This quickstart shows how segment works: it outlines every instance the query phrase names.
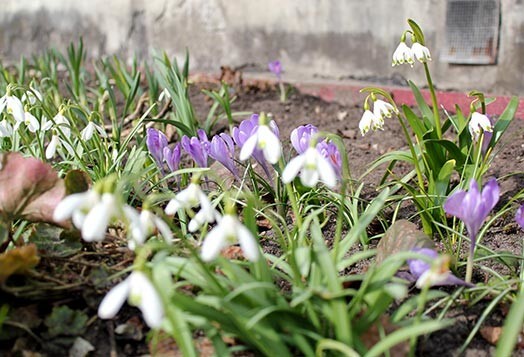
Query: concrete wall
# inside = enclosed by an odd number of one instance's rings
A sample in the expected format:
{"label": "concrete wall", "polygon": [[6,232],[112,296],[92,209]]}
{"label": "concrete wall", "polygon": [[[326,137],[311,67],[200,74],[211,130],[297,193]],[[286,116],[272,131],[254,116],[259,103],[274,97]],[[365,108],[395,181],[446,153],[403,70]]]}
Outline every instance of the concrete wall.
{"label": "concrete wall", "polygon": [[445,45],[445,24],[446,0],[262,0],[46,0],[3,0],[0,15],[0,54],[4,60],[16,60],[21,55],[30,55],[47,47],[65,48],[70,41],[75,41],[82,35],[91,57],[116,53],[127,57],[135,54],[147,59],[154,49],[166,50],[170,54],[182,55],[188,46],[192,59],[192,69],[216,72],[220,65],[237,66],[248,63],[257,64],[263,71],[269,60],[280,58],[287,72],[307,78],[316,75],[338,78],[343,76],[388,78],[401,76],[423,83],[422,67],[391,67],[391,56],[409,17],[414,18],[423,28],[434,59],[431,68],[436,83],[441,89],[450,88],[461,90],[478,89],[501,94],[524,94],[524,0],[502,0],[501,16],[502,22],[497,65],[467,66],[439,62],[439,49]]}

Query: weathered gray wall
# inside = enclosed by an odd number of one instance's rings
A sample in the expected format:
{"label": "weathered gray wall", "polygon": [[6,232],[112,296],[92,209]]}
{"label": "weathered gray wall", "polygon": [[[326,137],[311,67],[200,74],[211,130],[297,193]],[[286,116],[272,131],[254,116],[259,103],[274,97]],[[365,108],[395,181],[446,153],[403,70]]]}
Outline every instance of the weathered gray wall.
{"label": "weathered gray wall", "polygon": [[254,62],[264,69],[268,60],[280,58],[286,70],[305,77],[319,75],[335,77],[348,76],[362,77],[373,76],[388,78],[396,74],[421,82],[423,74],[420,67],[412,69],[407,66],[391,68],[391,55],[397,45],[401,32],[407,28],[406,18],[415,18],[424,29],[434,60],[431,66],[436,84],[441,88],[453,88],[465,91],[472,88],[499,93],[524,94],[524,0],[502,0],[502,22],[497,65],[481,66],[450,65],[439,61],[439,49],[445,45],[445,22],[446,0],[266,0],[262,1],[244,0],[3,0],[0,15],[0,53],[5,60],[18,59],[20,55],[29,55],[50,46],[61,48],[83,36],[91,57],[116,53],[126,56],[137,54],[143,58],[149,57],[153,49],[162,49],[171,54],[183,54],[187,46],[192,57],[192,69],[216,72],[221,64],[236,66]]}

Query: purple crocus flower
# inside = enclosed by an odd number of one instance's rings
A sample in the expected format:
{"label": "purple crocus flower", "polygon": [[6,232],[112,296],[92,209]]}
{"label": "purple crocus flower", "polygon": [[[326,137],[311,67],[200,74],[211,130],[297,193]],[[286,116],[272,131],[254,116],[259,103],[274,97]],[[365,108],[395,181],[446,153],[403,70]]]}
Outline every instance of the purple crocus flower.
{"label": "purple crocus flower", "polygon": [[169,168],[172,172],[178,170],[179,168],[180,163],[181,159],[181,150],[180,143],[178,143],[172,148],[170,148],[166,146],[163,150],[163,152],[164,158]]}
{"label": "purple crocus flower", "polygon": [[473,285],[462,280],[452,274],[449,269],[449,256],[440,256],[435,250],[428,248],[416,248],[411,251],[427,256],[430,260],[434,262],[433,265],[422,259],[410,259],[407,261],[411,276],[416,282],[416,286],[420,289],[427,285],[432,286],[457,285],[473,286]]}
{"label": "purple crocus flower", "polygon": [[200,167],[208,167],[208,159],[209,141],[205,132],[201,129],[197,130],[198,137],[192,137],[190,138],[184,135],[181,141],[182,148],[192,157],[196,164]]}
{"label": "purple crocus flower", "polygon": [[275,60],[268,63],[268,68],[271,72],[275,74],[279,80],[281,79],[282,67],[281,63],[279,60]]}
{"label": "purple crocus flower", "polygon": [[314,134],[318,133],[318,128],[310,123],[306,125],[297,127],[291,133],[290,139],[293,147],[299,154],[303,154],[309,147],[311,138]]}
{"label": "purple crocus flower", "polygon": [[500,193],[500,189],[495,179],[491,179],[480,192],[476,181],[473,178],[470,182],[470,187],[468,192],[460,190],[451,195],[444,203],[444,208],[445,212],[461,219],[466,226],[471,242],[467,265],[466,282],[470,282],[472,277],[473,261],[477,235],[482,225],[490,212],[495,206],[499,199]]}
{"label": "purple crocus flower", "polygon": [[460,190],[451,195],[444,203],[444,208],[445,212],[461,219],[466,226],[471,240],[471,250],[473,253],[477,235],[484,221],[490,212],[495,206],[499,199],[500,193],[500,189],[496,180],[492,179],[487,183],[480,193],[476,180],[471,179],[469,191]]}
{"label": "purple crocus flower", "polygon": [[341,178],[342,172],[342,161],[340,153],[337,146],[332,142],[327,142],[323,141],[317,144],[317,150],[321,153],[323,157],[325,157],[334,169],[337,176]]}
{"label": "purple crocus flower", "polygon": [[[259,114],[252,114],[250,118],[245,120],[240,123],[238,127],[234,127],[232,130],[232,136],[234,141],[238,147],[242,148],[244,144],[256,131],[258,127],[259,118]],[[251,156],[260,164],[269,179],[271,175],[262,151],[257,148],[256,147]],[[268,123],[270,128],[277,137],[279,137],[279,131],[278,127],[273,120]]]}
{"label": "purple crocus flower", "polygon": [[148,128],[146,135],[146,143],[149,151],[157,163],[158,166],[161,167],[163,166],[163,153],[164,149],[168,144],[167,137],[163,133],[156,129],[152,128]]}
{"label": "purple crocus flower", "polygon": [[238,177],[238,171],[233,160],[234,154],[235,149],[233,140],[227,133],[222,133],[214,136],[211,141],[209,147],[209,155],[214,159],[219,162],[223,165],[236,177]]}
{"label": "purple crocus flower", "polygon": [[518,208],[516,212],[515,219],[517,223],[520,227],[524,229],[524,204]]}

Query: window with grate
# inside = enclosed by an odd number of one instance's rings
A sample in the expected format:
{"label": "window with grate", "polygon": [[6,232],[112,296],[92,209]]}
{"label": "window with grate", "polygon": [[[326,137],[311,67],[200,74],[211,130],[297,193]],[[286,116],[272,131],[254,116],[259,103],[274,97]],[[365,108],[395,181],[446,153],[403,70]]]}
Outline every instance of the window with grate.
{"label": "window with grate", "polygon": [[446,62],[460,64],[496,64],[497,54],[500,19],[500,0],[448,0],[446,14],[446,31],[447,45],[441,56],[441,60]]}

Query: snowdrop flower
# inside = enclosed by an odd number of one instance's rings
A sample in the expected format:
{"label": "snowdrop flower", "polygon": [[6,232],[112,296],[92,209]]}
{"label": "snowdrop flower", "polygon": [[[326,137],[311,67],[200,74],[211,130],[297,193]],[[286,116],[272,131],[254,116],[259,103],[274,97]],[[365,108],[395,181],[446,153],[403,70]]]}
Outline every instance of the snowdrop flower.
{"label": "snowdrop flower", "polygon": [[428,48],[417,42],[414,42],[412,45],[411,50],[413,54],[413,55],[419,62],[424,63],[428,61],[431,61],[431,56]]}
{"label": "snowdrop flower", "polygon": [[1,122],[0,120],[0,137],[11,137],[13,133],[13,128],[11,124],[5,119],[4,118]]}
{"label": "snowdrop flower", "polygon": [[0,98],[0,113],[7,109],[7,113],[12,115],[17,123],[17,128],[20,123],[24,122],[25,115],[24,114],[24,109],[22,103],[18,97],[11,95],[11,90],[8,85],[6,94]]}
{"label": "snowdrop flower", "polygon": [[401,41],[395,51],[394,50],[392,65],[393,66],[399,65],[405,63],[409,63],[413,68],[414,60],[414,54],[412,50],[408,47],[404,41]]}
{"label": "snowdrop flower", "polygon": [[226,214],[219,220],[218,225],[211,230],[206,236],[202,245],[201,256],[204,261],[210,261],[216,258],[222,249],[229,245],[239,242],[244,255],[247,259],[254,262],[258,260],[260,255],[258,245],[254,237],[248,228],[247,228],[239,221],[237,217],[231,214]]}
{"label": "snowdrop flower", "polygon": [[473,112],[469,124],[469,130],[472,137],[475,142],[478,140],[482,132],[492,132],[493,128],[490,119],[485,115],[477,112]]}
{"label": "snowdrop flower", "polygon": [[115,316],[122,306],[126,299],[130,305],[138,307],[141,311],[147,325],[151,328],[160,328],[164,315],[164,308],[160,297],[154,286],[145,274],[139,271],[133,271],[126,279],[112,288],[104,298],[101,303],[98,310],[98,316],[103,319],[109,319]]}
{"label": "snowdrop flower", "polygon": [[393,105],[389,103],[379,99],[380,100],[375,100],[373,104],[373,110],[374,108],[373,114],[377,117],[383,118],[385,117],[390,118],[392,117],[392,113],[397,113],[397,111]]}
{"label": "snowdrop flower", "polygon": [[166,242],[170,243],[173,239],[173,235],[168,225],[150,210],[146,208],[139,213],[132,207],[128,205],[124,205],[123,210],[126,217],[129,222],[128,232],[129,230],[130,239],[128,243],[130,249],[133,250],[138,246],[143,245],[147,238],[157,231],[163,236]]}
{"label": "snowdrop flower", "polygon": [[472,286],[472,284],[466,282],[453,275],[449,269],[450,257],[445,255],[441,257],[435,250],[427,248],[418,248],[413,250],[413,251],[427,256],[433,262],[432,264],[420,259],[410,259],[407,261],[411,275],[416,281],[416,287],[421,289],[427,286],[461,285]]}
{"label": "snowdrop flower", "polygon": [[90,190],[85,192],[77,193],[66,196],[56,207],[53,214],[53,220],[57,222],[61,222],[71,218],[75,227],[81,229],[86,216],[93,207],[100,201],[101,197],[99,193],[94,190]]}
{"label": "snowdrop flower", "polygon": [[282,149],[280,141],[278,137],[267,123],[267,119],[266,115],[262,113],[259,117],[258,125],[254,130],[251,135],[244,143],[241,149],[239,157],[240,161],[244,161],[251,157],[256,149],[261,150],[265,159],[272,164],[276,164],[280,158]]}
{"label": "snowdrop flower", "polygon": [[149,151],[155,160],[158,166],[162,167],[164,157],[163,156],[164,148],[167,147],[168,143],[167,137],[160,131],[154,128],[148,128],[146,135],[146,144]]}
{"label": "snowdrop flower", "polygon": [[327,159],[323,157],[317,149],[313,147],[309,147],[304,153],[292,159],[287,165],[282,174],[282,181],[287,184],[294,180],[298,173],[301,172],[300,177],[301,182],[306,186],[311,187],[315,186],[320,179],[327,187],[334,188],[337,180],[335,171]]}
{"label": "snowdrop flower", "polygon": [[71,133],[71,125],[69,119],[65,117],[62,113],[62,111],[61,111],[53,117],[52,121],[55,125],[55,127],[59,128],[64,137],[65,137],[69,138]]}
{"label": "snowdrop flower", "polygon": [[30,90],[26,91],[22,96],[21,101],[24,103],[28,103],[32,105],[34,105],[37,101],[43,101],[43,97],[41,93],[39,91],[32,87],[30,87]]}
{"label": "snowdrop flower", "polygon": [[162,102],[163,101],[169,101],[171,98],[171,96],[167,88],[163,89],[158,98],[158,101]]}
{"label": "snowdrop flower", "polygon": [[103,128],[99,125],[95,124],[94,122],[90,120],[86,127],[81,131],[81,137],[83,141],[88,141],[92,138],[94,133],[96,132],[103,138],[107,138],[107,134],[104,128]]}
{"label": "snowdrop flower", "polygon": [[377,129],[381,129],[383,128],[384,120],[380,117],[376,115],[368,109],[366,109],[359,123],[359,128],[361,132],[362,136],[363,136],[371,129],[375,130]]}
{"label": "snowdrop flower", "polygon": [[61,147],[63,146],[72,157],[75,153],[75,152],[74,148],[66,141],[61,139],[60,138],[56,132],[52,137],[51,140],[46,148],[46,150],[45,155],[48,160],[52,159],[55,155],[57,150]]}
{"label": "snowdrop flower", "polygon": [[342,173],[342,159],[339,151],[337,146],[332,142],[323,141],[317,144],[316,148],[320,153],[331,165],[335,171],[337,177],[341,177]]}
{"label": "snowdrop flower", "polygon": [[169,202],[165,209],[165,213],[169,215],[173,214],[181,209],[188,210],[200,205],[200,210],[189,223],[188,228],[189,232],[193,232],[200,228],[205,223],[211,223],[215,221],[217,214],[206,194],[201,190],[200,185],[192,181],[187,188],[181,191],[172,199]]}
{"label": "snowdrop flower", "polygon": [[24,122],[30,132],[34,133],[39,130],[40,126],[40,124],[37,118],[30,113],[29,111],[25,111],[24,114]]}

